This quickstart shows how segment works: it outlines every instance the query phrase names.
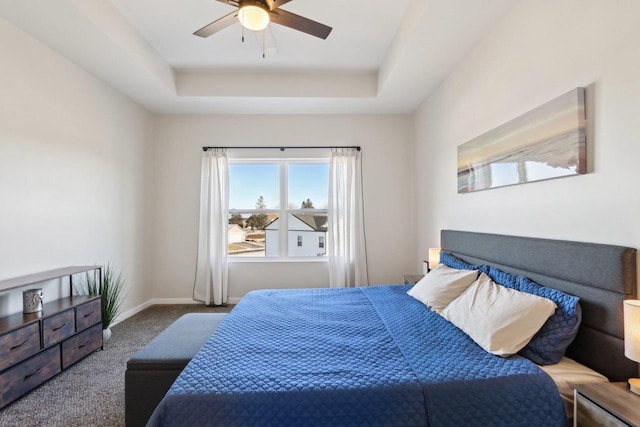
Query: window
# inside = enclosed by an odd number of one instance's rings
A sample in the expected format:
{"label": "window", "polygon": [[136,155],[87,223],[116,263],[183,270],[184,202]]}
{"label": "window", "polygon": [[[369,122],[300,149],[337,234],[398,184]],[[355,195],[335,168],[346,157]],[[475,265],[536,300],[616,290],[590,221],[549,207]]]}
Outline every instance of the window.
{"label": "window", "polygon": [[[228,255],[233,258],[242,257],[269,259],[314,258],[326,256],[324,243],[326,239],[328,215],[328,187],[329,165],[326,159],[238,159],[229,161],[229,242]],[[320,241],[317,247],[310,242]]]}

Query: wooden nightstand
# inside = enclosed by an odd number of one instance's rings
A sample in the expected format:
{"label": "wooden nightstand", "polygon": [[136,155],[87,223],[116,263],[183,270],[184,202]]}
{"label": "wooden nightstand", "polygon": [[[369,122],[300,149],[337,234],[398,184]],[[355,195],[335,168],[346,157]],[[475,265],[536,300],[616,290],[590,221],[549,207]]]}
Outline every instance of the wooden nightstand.
{"label": "wooden nightstand", "polygon": [[601,383],[578,385],[574,385],[574,427],[607,426],[640,426],[640,396],[629,391],[626,381],[616,383]]}
{"label": "wooden nightstand", "polygon": [[416,283],[424,277],[424,275],[403,275],[403,283],[406,284],[414,284]]}

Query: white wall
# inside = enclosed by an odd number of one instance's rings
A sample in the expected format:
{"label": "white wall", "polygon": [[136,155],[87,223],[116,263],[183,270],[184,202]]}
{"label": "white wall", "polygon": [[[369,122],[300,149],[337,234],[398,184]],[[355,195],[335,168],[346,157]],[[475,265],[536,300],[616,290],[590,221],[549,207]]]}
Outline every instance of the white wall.
{"label": "white wall", "polygon": [[[0,18],[0,151],[0,280],[66,266],[111,262],[121,270],[128,283],[129,295],[122,308],[126,310],[150,299],[150,293],[143,286],[145,222],[145,180],[151,176],[144,159],[153,122],[152,116],[132,102],[7,22]],[[22,310],[22,289],[0,293],[0,316]],[[69,291],[65,282],[56,281],[44,284],[45,302]]]}
{"label": "white wall", "polygon": [[[228,116],[159,116],[156,120],[156,138],[154,152],[156,176],[154,192],[155,206],[153,214],[155,234],[150,246],[153,256],[151,279],[154,298],[190,298],[192,294],[197,241],[201,152],[201,146],[220,145],[230,146],[333,145],[361,145],[363,149],[363,164],[366,232],[371,283],[401,283],[402,274],[420,271],[413,265],[412,258],[415,248],[412,225],[413,201],[413,179],[411,163],[411,146],[414,136],[411,116]],[[283,263],[231,263],[229,298],[236,299],[253,289],[264,288],[319,287],[328,286],[327,264],[322,262],[287,262]]]}
{"label": "white wall", "polygon": [[[371,283],[398,283],[404,273],[418,273],[428,247],[437,246],[439,229],[447,228],[640,246],[640,198],[638,194],[640,146],[637,119],[640,115],[640,29],[636,24],[640,3],[635,0],[535,0],[525,0],[519,3],[422,105],[413,118],[404,116],[152,116],[132,102],[6,22],[0,19],[0,192],[0,280],[64,265],[112,262],[123,271],[131,288],[124,311],[155,298],[191,298],[194,277],[201,145],[361,145],[363,149],[366,225]],[[456,150],[457,146],[577,86],[587,87],[591,174],[461,195],[456,194]],[[287,263],[234,263],[230,267],[232,299],[259,287],[296,287],[327,286],[327,263]],[[20,292],[0,293],[0,315],[21,310]],[[65,288],[58,282],[45,287],[45,298]]]}
{"label": "white wall", "polygon": [[[640,168],[638,164],[640,157],[640,30],[640,3],[636,0],[526,0],[517,4],[497,26],[422,105],[415,115],[416,131],[415,153],[418,244],[414,262],[426,257],[427,247],[439,245],[439,229],[446,228],[616,244],[640,248]],[[578,86],[587,87],[588,144],[592,173],[584,175],[460,195],[456,191],[456,147]]]}

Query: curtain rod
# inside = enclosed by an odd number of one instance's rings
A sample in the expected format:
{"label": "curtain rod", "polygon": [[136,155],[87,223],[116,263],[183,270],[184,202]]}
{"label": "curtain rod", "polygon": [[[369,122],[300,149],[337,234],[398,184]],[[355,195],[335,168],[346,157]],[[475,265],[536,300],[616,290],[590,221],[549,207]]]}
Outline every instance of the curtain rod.
{"label": "curtain rod", "polygon": [[356,149],[357,151],[361,151],[361,146],[258,146],[239,146],[235,147],[219,146],[205,146],[201,148],[205,151],[209,149],[279,149],[280,151],[284,151],[287,149],[336,149],[345,148]]}

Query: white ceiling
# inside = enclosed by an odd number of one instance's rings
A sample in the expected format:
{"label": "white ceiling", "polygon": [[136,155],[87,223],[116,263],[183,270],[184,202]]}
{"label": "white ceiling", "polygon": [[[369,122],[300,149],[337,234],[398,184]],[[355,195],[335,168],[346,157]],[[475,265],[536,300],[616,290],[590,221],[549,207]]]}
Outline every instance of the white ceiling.
{"label": "white ceiling", "polygon": [[205,39],[194,36],[193,32],[215,20],[236,10],[236,8],[216,0],[188,0],[184,1],[166,0],[111,0],[117,9],[130,21],[157,52],[175,69],[217,69],[237,71],[285,70],[308,72],[328,71],[333,72],[347,72],[374,71],[379,68],[408,7],[410,0],[379,1],[377,9],[367,8],[372,0],[295,0],[284,5],[283,9],[330,26],[334,29],[326,41],[276,24],[270,26],[279,51],[277,55],[262,59],[260,47],[251,33],[247,32],[246,43],[241,42],[242,26],[237,23]]}
{"label": "white ceiling", "polygon": [[324,40],[272,23],[271,30],[277,49],[277,55],[262,58],[260,45],[251,33],[247,31],[245,44],[241,42],[241,24],[235,24],[205,39],[192,35],[194,31],[234,10],[232,6],[213,0],[3,0],[0,4],[0,15],[154,113],[411,113],[490,30],[517,0],[294,0],[282,7],[286,10],[333,27],[332,33]]}

